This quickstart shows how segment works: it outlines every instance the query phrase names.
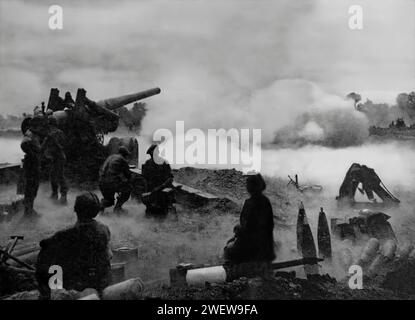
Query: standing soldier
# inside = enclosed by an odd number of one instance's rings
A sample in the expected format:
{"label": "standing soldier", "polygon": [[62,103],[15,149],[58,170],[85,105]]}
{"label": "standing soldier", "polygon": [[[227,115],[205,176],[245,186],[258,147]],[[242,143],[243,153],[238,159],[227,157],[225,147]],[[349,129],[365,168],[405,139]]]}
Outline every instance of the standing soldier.
{"label": "standing soldier", "polygon": [[60,189],[61,196],[60,200],[62,204],[67,204],[67,185],[66,180],[64,174],[64,170],[66,162],[66,157],[64,148],[65,140],[64,132],[57,127],[57,120],[53,117],[49,117],[48,121],[49,125],[49,132],[42,145],[42,149],[45,153],[46,158],[50,159],[50,179],[52,191],[51,198],[56,201],[58,198],[58,189]]}
{"label": "standing soldier", "polygon": [[23,171],[25,184],[24,185],[24,212],[26,216],[31,216],[37,214],[33,207],[35,198],[36,198],[39,186],[40,176],[40,159],[41,149],[40,140],[44,133],[46,124],[43,117],[35,117],[26,122],[26,126],[22,126],[24,137],[21,143],[21,148],[24,152],[23,167]]}
{"label": "standing soldier", "polygon": [[73,109],[75,106],[75,102],[72,97],[70,92],[66,92],[65,95],[65,97],[63,103],[65,108]]}
{"label": "standing soldier", "polygon": [[108,157],[104,163],[100,171],[100,175],[99,186],[103,197],[101,204],[104,208],[114,205],[114,199],[115,193],[120,193],[117,198],[117,202],[114,207],[114,212],[123,212],[122,205],[130,198],[131,189],[130,182],[131,174],[127,160],[130,155],[130,153],[126,147],[122,146],[119,149],[118,154],[113,154]]}

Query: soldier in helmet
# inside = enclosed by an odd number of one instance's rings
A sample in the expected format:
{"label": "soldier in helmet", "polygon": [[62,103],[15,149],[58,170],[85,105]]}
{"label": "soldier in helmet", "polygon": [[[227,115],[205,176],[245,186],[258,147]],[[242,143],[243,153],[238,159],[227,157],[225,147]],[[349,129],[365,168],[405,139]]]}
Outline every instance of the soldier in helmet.
{"label": "soldier in helmet", "polygon": [[32,118],[27,118],[24,125],[22,123],[22,129],[24,136],[21,144],[21,148],[24,153],[23,165],[24,185],[24,210],[25,216],[31,216],[37,214],[33,207],[35,198],[36,198],[39,186],[40,178],[40,166],[41,144],[41,140],[45,135],[47,125],[43,117],[36,116]]}
{"label": "soldier in helmet", "polygon": [[40,242],[41,251],[40,251],[36,265],[36,276],[42,298],[46,299],[50,297],[50,289],[48,283],[51,276],[49,269],[53,264],[62,267],[63,288],[67,290],[73,289],[81,291],[87,288],[95,288],[99,293],[110,284],[111,277],[110,270],[111,272],[110,262],[112,255],[109,244],[110,240],[110,231],[107,226],[95,220],[95,218],[102,209],[98,198],[93,192],[85,192],[77,197],[75,203],[74,210],[77,216],[77,221],[74,226],[64,230],[59,231],[49,238],[45,239]]}
{"label": "soldier in helmet", "polygon": [[41,103],[41,111],[44,116],[46,109],[45,103],[43,100]]}
{"label": "soldier in helmet", "polygon": [[69,91],[65,93],[65,97],[63,102],[64,108],[66,108],[73,109],[75,105],[75,102],[72,97],[70,92]]}
{"label": "soldier in helmet", "polygon": [[50,161],[50,179],[52,191],[51,198],[54,200],[58,200],[58,191],[60,191],[61,196],[60,201],[63,205],[67,203],[67,185],[66,180],[64,174],[64,170],[66,162],[65,147],[64,149],[65,141],[65,136],[62,130],[58,129],[58,124],[56,118],[50,116],[48,119],[49,131],[42,145],[42,152],[43,150],[45,155]]}
{"label": "soldier in helmet", "polygon": [[110,155],[106,160],[100,170],[99,186],[103,197],[101,203],[104,208],[114,205],[114,199],[115,193],[119,193],[116,203],[114,207],[114,211],[119,213],[123,211],[122,206],[129,199],[131,191],[131,187],[130,183],[131,173],[127,160],[131,154],[125,146],[121,146],[117,154]]}
{"label": "soldier in helmet", "polygon": [[159,155],[157,145],[151,145],[147,151],[151,158],[147,160],[142,167],[142,174],[147,183],[147,190],[149,195],[143,198],[143,203],[147,206],[146,212],[149,214],[167,214],[168,209],[174,201],[173,194],[163,192],[163,189],[168,188],[172,190],[173,177],[170,165],[163,159]]}

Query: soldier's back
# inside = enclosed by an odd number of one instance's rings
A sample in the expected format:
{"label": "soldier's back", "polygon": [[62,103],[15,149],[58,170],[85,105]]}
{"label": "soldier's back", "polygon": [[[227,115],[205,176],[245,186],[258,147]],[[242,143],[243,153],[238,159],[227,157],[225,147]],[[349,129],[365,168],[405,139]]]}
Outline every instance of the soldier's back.
{"label": "soldier's back", "polygon": [[86,222],[77,222],[73,227],[58,232],[50,238],[41,241],[41,250],[37,264],[37,272],[39,277],[45,281],[48,276],[48,270],[51,265],[58,265],[62,267],[63,275],[63,284],[65,289],[83,290],[85,288],[89,287],[97,289],[101,289],[109,284],[110,268],[109,244],[110,234],[108,227],[94,220]]}
{"label": "soldier's back", "polygon": [[124,171],[126,166],[128,169],[128,164],[124,158],[121,155],[117,154],[113,154],[108,157],[105,161],[101,169],[100,174],[100,178],[101,182],[117,183],[119,179]]}

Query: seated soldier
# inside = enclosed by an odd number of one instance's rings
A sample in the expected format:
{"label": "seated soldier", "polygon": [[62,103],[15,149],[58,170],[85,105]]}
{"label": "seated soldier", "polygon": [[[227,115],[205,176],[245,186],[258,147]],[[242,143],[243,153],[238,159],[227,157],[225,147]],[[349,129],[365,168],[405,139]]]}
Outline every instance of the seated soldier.
{"label": "seated soldier", "polygon": [[77,221],[74,226],[64,230],[59,231],[49,238],[45,239],[40,242],[41,249],[38,258],[36,266],[36,277],[42,298],[46,299],[50,298],[51,290],[49,286],[49,279],[53,275],[49,273],[49,268],[54,265],[62,267],[63,288],[67,290],[74,290],[81,291],[87,288],[95,288],[99,293],[110,284],[111,273],[110,261],[112,256],[109,246],[110,236],[110,232],[107,226],[99,222],[94,219],[97,215],[101,208],[98,197],[93,192],[86,192],[76,198],[74,209],[77,215]]}
{"label": "seated soldier", "polygon": [[234,228],[235,236],[229,240],[224,250],[224,256],[227,263],[236,264],[246,262],[272,262],[275,258],[273,232],[274,227],[272,207],[268,198],[262,193],[265,189],[266,185],[261,175],[259,174],[247,177],[247,190],[251,197],[245,201],[240,217],[240,224]]}
{"label": "seated soldier", "polygon": [[[146,206],[146,214],[166,215],[173,206],[174,201],[175,203],[173,188],[173,174],[170,166],[159,154],[157,145],[151,145],[147,151],[150,157],[142,166],[142,174],[146,181],[147,185],[147,193],[143,195],[142,201]],[[163,192],[168,188],[169,192]]]}

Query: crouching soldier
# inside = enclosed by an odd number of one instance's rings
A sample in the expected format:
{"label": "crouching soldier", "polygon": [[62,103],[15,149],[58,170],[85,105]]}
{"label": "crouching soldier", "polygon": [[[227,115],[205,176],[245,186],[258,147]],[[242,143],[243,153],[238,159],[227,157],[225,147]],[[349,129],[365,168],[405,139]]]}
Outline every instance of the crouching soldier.
{"label": "crouching soldier", "polygon": [[127,160],[130,155],[130,153],[126,147],[121,146],[118,153],[109,156],[104,163],[100,171],[99,187],[103,197],[101,203],[104,208],[114,205],[114,199],[115,193],[118,193],[117,201],[114,207],[114,212],[123,212],[122,205],[129,199],[131,192],[131,187],[130,183],[131,173]]}
{"label": "crouching soldier", "polygon": [[266,185],[261,175],[259,174],[247,177],[247,190],[251,197],[245,201],[240,217],[240,224],[234,228],[235,235],[227,244],[224,250],[224,256],[226,261],[231,264],[237,264],[247,262],[262,262],[271,263],[275,258],[273,232],[274,227],[272,207],[268,198],[262,193],[265,189]]}
{"label": "crouching soldier", "polygon": [[[81,291],[87,288],[91,288],[96,289],[99,293],[110,284],[111,277],[111,273],[110,261],[112,256],[109,245],[110,239],[110,232],[107,226],[99,222],[94,219],[101,210],[99,199],[93,192],[87,192],[80,195],[76,198],[74,209],[77,216],[77,221],[75,225],[65,230],[59,231],[49,238],[45,239],[40,242],[41,249],[38,258],[36,266],[36,278],[38,282],[40,294],[43,299],[50,299],[51,289],[49,281],[54,274],[50,273],[51,267],[60,268],[62,285],[64,289]],[[60,276],[58,271],[54,276]]]}

